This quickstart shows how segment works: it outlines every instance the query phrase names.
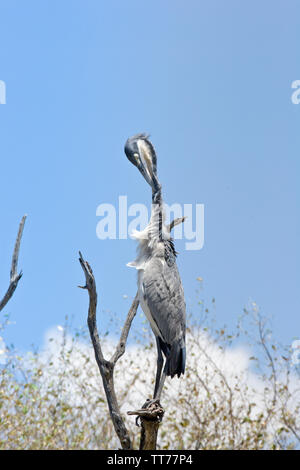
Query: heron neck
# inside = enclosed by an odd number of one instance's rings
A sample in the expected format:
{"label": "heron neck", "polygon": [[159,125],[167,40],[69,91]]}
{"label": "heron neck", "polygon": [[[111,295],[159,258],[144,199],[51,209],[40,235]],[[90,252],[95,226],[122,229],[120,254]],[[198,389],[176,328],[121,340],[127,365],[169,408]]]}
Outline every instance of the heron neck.
{"label": "heron neck", "polygon": [[159,181],[158,180],[156,173],[153,173],[152,178],[152,204],[157,204],[161,205],[162,203],[162,187]]}
{"label": "heron neck", "polygon": [[162,189],[161,185],[158,180],[156,175],[154,172],[152,179],[152,202],[151,221],[150,223],[152,228],[151,233],[153,239],[157,239],[161,242],[163,239],[163,228],[164,214],[162,194]]}

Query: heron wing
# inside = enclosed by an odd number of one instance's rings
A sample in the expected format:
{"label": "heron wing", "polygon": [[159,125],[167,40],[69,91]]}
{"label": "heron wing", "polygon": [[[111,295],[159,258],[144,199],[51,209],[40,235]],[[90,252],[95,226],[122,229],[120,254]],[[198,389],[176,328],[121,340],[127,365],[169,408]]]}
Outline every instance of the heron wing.
{"label": "heron wing", "polygon": [[178,342],[182,346],[184,346],[185,332],[185,320],[186,312],[183,288],[177,266],[175,261],[171,266],[163,258],[155,257],[150,260],[146,265],[143,274],[143,299],[150,311],[152,317],[160,333],[162,340],[171,347],[174,342]]}

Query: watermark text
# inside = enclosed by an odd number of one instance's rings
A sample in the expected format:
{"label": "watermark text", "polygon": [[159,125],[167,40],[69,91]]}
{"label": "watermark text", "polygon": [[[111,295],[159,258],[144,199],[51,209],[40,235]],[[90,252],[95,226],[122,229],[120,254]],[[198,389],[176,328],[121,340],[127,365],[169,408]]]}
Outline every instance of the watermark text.
{"label": "watermark text", "polygon": [[294,340],[292,344],[292,348],[293,352],[292,353],[291,360],[293,365],[297,365],[300,364],[300,340]]}
{"label": "watermark text", "polygon": [[299,104],[300,102],[300,80],[296,80],[292,82],[291,88],[296,90],[292,93],[291,97],[291,100],[293,104]]}
{"label": "watermark text", "polygon": [[0,80],[0,104],[6,104],[6,85],[4,81],[2,80]]}
{"label": "watermark text", "polygon": [[[149,222],[150,216],[147,206],[139,203],[135,203],[128,206],[127,196],[123,195],[118,197],[118,208],[109,203],[103,203],[98,206],[96,210],[96,216],[101,218],[96,227],[96,234],[98,238],[102,240],[109,239],[127,239],[136,230],[141,231],[145,229]],[[186,218],[184,223],[176,225],[173,230],[172,237],[176,240],[186,239],[185,250],[199,250],[203,248],[204,242],[204,204],[183,204],[175,203],[171,205],[165,204],[164,207],[166,217],[165,224],[168,225],[172,220]]]}

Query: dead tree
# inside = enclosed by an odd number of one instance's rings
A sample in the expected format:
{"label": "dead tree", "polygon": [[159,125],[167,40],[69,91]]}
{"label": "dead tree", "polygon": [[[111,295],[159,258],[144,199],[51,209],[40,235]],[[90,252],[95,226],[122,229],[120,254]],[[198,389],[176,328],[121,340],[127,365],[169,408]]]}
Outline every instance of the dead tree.
{"label": "dead tree", "polygon": [[22,270],[19,274],[17,271],[18,260],[21,240],[23,232],[25,221],[27,216],[25,214],[21,220],[14,248],[12,259],[10,275],[10,281],[9,286],[4,296],[0,302],[0,312],[4,308],[14,293],[18,284],[18,283],[22,276]]}

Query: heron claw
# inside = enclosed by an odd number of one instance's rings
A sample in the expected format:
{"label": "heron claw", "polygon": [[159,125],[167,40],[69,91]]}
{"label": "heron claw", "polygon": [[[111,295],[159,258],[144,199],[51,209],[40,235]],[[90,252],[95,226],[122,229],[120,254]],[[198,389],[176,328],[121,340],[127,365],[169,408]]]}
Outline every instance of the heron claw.
{"label": "heron claw", "polygon": [[161,405],[160,404],[160,402],[158,398],[154,399],[155,398],[151,399],[148,398],[142,407],[142,409],[146,409],[155,404]]}

